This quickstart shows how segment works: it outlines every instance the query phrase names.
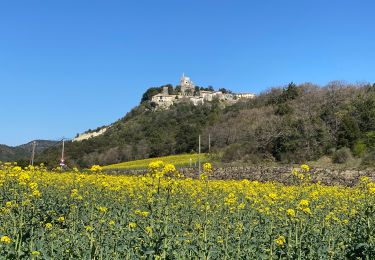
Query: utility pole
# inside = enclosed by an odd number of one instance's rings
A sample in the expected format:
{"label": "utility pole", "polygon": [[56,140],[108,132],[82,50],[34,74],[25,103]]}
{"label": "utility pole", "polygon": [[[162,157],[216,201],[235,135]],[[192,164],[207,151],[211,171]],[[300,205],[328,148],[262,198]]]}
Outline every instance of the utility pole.
{"label": "utility pole", "polygon": [[30,163],[32,167],[34,164],[35,151],[36,145],[36,141],[33,141],[32,146],[32,153]]}
{"label": "utility pole", "polygon": [[201,161],[200,157],[201,149],[201,135],[199,135],[199,140],[198,155],[198,161],[199,175],[201,174]]}
{"label": "utility pole", "polygon": [[62,141],[62,151],[60,165],[63,166],[65,165],[64,160],[64,154],[65,142],[65,138],[63,138]]}

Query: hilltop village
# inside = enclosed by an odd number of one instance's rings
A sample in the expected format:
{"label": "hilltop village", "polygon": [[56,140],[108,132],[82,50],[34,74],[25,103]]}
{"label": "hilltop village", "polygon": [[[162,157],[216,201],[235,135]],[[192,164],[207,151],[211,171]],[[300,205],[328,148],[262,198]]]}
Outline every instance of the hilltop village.
{"label": "hilltop village", "polygon": [[[167,85],[160,88],[153,88],[158,89],[159,93],[153,95],[150,100],[153,105],[155,110],[162,110],[170,108],[174,104],[181,102],[190,102],[196,106],[212,101],[216,99],[228,105],[233,104],[244,99],[251,99],[255,97],[255,94],[251,93],[233,93],[230,91],[223,89],[216,91],[211,87],[207,88],[201,88],[195,85],[191,79],[183,74],[180,80],[180,84],[173,88],[172,85]],[[112,126],[107,126],[94,130],[90,130],[77,135],[72,141],[74,142],[78,142],[102,135]]]}
{"label": "hilltop village", "polygon": [[158,108],[163,108],[165,109],[176,103],[183,101],[191,101],[193,105],[198,105],[202,104],[207,101],[212,101],[215,99],[231,104],[231,103],[235,103],[239,100],[244,99],[250,99],[255,97],[255,94],[251,93],[237,93],[237,94],[230,92],[216,91],[212,89],[203,90],[198,87],[194,85],[193,81],[188,77],[183,74],[180,79],[180,83],[178,86],[179,90],[177,94],[171,94],[167,86],[162,87],[162,92],[157,94],[152,97],[151,102]]}

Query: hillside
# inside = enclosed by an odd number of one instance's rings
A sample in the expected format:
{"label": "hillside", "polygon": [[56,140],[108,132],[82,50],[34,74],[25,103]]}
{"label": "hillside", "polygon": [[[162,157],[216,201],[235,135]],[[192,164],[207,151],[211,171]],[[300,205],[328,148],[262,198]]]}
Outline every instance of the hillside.
{"label": "hillside", "polygon": [[0,145],[0,161],[12,161],[17,160],[24,157],[26,155],[24,150],[19,148],[7,146],[5,145]]}
{"label": "hillside", "polygon": [[[0,145],[0,161],[28,161],[31,155],[32,151],[32,145],[33,141],[31,141],[31,142],[17,146],[13,147],[4,145]],[[44,150],[51,147],[52,146],[56,145],[57,141],[41,140],[35,140],[37,143],[36,148],[35,150],[36,154],[40,153]]]}
{"label": "hillside", "polygon": [[[340,163],[354,156],[362,159],[364,165],[372,163],[375,156],[375,85],[356,85],[333,82],[324,87],[306,83],[298,86],[292,83],[284,87],[270,89],[253,99],[242,101],[226,107],[216,100],[197,106],[187,103],[175,104],[167,110],[153,111],[148,102],[143,102],[124,117],[113,124],[104,134],[79,142],[67,142],[66,147],[66,156],[69,165],[85,167],[95,164],[105,165],[127,161],[175,154],[196,152],[198,145],[198,135],[202,134],[202,152],[208,151],[208,135],[211,136],[211,151],[219,152],[223,162],[240,161],[254,163],[266,161],[291,162],[303,162],[309,160],[316,160],[325,155]],[[56,147],[44,151],[37,160],[53,165],[58,161],[60,151]]]}

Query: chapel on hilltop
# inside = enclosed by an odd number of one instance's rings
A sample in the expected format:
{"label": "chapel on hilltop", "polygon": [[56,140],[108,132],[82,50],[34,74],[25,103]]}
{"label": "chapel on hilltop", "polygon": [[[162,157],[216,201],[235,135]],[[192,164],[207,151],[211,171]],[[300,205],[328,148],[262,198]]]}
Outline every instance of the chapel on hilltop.
{"label": "chapel on hilltop", "polygon": [[194,84],[189,77],[185,76],[184,72],[181,78],[180,77],[181,94],[184,96],[191,96],[193,95],[195,90],[195,86]]}

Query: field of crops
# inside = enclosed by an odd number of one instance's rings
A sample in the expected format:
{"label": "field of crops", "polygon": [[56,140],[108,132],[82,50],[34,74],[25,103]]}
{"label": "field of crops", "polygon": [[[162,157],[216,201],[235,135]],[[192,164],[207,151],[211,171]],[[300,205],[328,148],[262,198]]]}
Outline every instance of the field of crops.
{"label": "field of crops", "polygon": [[[162,157],[145,159],[125,162],[121,163],[104,166],[103,169],[142,169],[147,168],[150,162],[155,161],[161,161],[175,165],[177,167],[189,167],[191,162],[192,167],[195,167],[198,163],[198,154],[181,154],[179,155],[174,155]],[[207,161],[207,155],[203,153],[200,157],[202,163]]]}
{"label": "field of crops", "polygon": [[215,174],[210,165],[206,163],[200,179],[186,179],[178,173],[173,165],[160,162],[151,162],[147,176],[111,176],[102,174],[99,166],[92,167],[91,173],[83,174],[75,170],[71,172],[51,172],[42,167],[23,169],[12,164],[0,165],[0,258],[5,259],[203,259],[352,259],[358,257],[365,259],[375,259],[375,224],[374,220],[375,184],[364,177],[357,187],[326,186],[308,183],[312,173],[306,164],[291,173],[295,178],[295,185],[287,186],[277,183],[263,183],[246,181],[222,181],[210,180],[210,175]]}

